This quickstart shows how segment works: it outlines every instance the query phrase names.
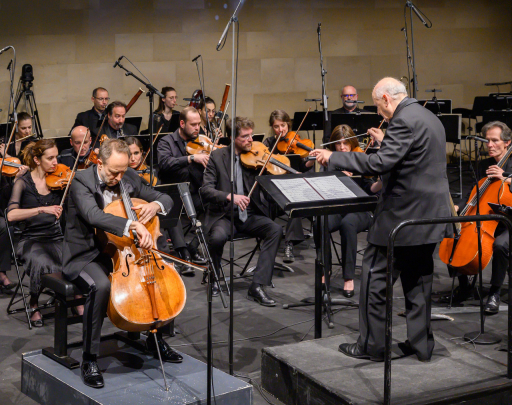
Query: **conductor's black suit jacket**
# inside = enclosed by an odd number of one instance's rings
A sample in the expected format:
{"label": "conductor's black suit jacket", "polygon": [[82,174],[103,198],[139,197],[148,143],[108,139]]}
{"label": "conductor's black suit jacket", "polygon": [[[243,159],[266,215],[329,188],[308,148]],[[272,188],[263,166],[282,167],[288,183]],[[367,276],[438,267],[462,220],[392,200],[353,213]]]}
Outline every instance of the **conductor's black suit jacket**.
{"label": "conductor's black suit jacket", "polygon": [[[387,246],[390,231],[403,220],[412,219],[446,217],[451,216],[449,205],[449,190],[446,169],[446,141],[444,128],[440,120],[428,110],[421,106],[415,99],[405,98],[397,107],[387,129],[381,146],[377,153],[368,155],[360,153],[334,152],[331,156],[329,163],[345,170],[367,175],[382,175],[383,187],[374,216],[374,221],[369,231],[368,241],[374,245]],[[438,225],[411,226],[399,232],[396,241],[395,246],[409,246],[436,243],[443,239],[447,228],[445,224]]]}
{"label": "conductor's black suit jacket", "polygon": [[[208,232],[212,225],[218,220],[231,212],[231,203],[226,199],[231,190],[231,184],[230,180],[231,170],[231,146],[223,148],[217,149],[212,152],[204,173],[203,184],[201,188],[201,196],[203,201],[209,203],[209,206],[205,221],[206,232]],[[263,193],[258,183],[252,195],[249,208],[256,214],[268,216],[269,212],[269,207],[268,203],[262,194]],[[248,169],[242,166],[242,170],[244,189],[244,194],[248,195],[255,181],[255,177],[259,174],[257,170]]]}
{"label": "conductor's black suit jacket", "polygon": [[[68,279],[72,280],[78,277],[84,267],[100,255],[100,244],[95,234],[95,227],[118,236],[122,236],[128,219],[109,214],[103,213],[104,202],[97,171],[98,166],[94,165],[85,170],[77,172],[70,188],[67,209],[67,218],[63,246],[63,272]],[[173,205],[171,197],[156,191],[142,183],[141,179],[133,169],[129,168],[123,176],[123,181],[131,198],[139,198],[148,202],[159,201],[169,213]]]}

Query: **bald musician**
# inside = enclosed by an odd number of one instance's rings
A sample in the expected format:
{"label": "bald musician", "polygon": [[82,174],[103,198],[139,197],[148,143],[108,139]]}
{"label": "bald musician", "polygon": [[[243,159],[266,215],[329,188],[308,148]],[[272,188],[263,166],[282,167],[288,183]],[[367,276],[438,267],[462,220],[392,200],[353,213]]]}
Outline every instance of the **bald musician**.
{"label": "bald musician", "polygon": [[329,113],[329,121],[326,122],[323,134],[323,143],[327,143],[331,135],[331,127],[332,129],[331,120],[331,114],[347,114],[355,112],[358,110],[358,103],[356,102],[358,99],[358,94],[357,90],[354,86],[348,85],[342,88],[340,96],[342,101],[342,107],[335,110]]}
{"label": "bald musician", "polygon": [[[85,126],[76,126],[71,132],[70,140],[71,148],[62,150],[58,158],[58,162],[63,164],[71,168],[73,168],[76,160],[78,156],[78,164],[83,164],[88,157],[90,153],[91,149],[91,134]],[[82,148],[80,152],[80,149],[85,136],[86,137]]]}

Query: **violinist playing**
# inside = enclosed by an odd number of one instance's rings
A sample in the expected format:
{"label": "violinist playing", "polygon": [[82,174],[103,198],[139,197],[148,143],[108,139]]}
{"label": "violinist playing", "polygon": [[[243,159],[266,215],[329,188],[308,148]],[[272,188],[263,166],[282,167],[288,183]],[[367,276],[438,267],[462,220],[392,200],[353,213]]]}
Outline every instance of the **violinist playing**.
{"label": "violinist playing", "polygon": [[216,136],[220,137],[224,136],[223,135],[221,129],[216,127],[216,106],[215,102],[212,98],[208,97],[202,98],[201,96],[199,103],[198,108],[201,118],[201,123],[199,133],[201,135],[207,135],[212,141]]}
{"label": "violinist playing", "polygon": [[[17,255],[23,260],[26,271],[30,278],[30,307],[34,309],[38,308],[38,298],[41,291],[41,275],[46,274],[60,272],[62,268],[62,244],[63,236],[60,224],[57,220],[62,216],[62,208],[60,204],[62,193],[58,191],[53,191],[48,188],[46,181],[46,175],[53,172],[57,165],[57,158],[58,150],[53,140],[43,139],[37,142],[33,142],[26,146],[22,153],[24,161],[30,169],[15,182],[7,209],[7,217],[10,223],[24,221],[25,225],[17,249]],[[35,309],[30,318],[33,327],[43,327],[43,320],[39,311]]]}
{"label": "violinist playing", "polygon": [[[235,209],[234,226],[237,232],[260,238],[261,242],[261,249],[256,267],[253,274],[253,281],[248,291],[248,298],[264,306],[276,306],[276,301],[269,297],[264,288],[270,285],[272,277],[275,260],[282,235],[282,228],[268,217],[269,213],[268,203],[261,194],[261,188],[257,184],[251,198],[246,197],[254,184],[258,171],[244,167],[241,163],[241,155],[251,150],[254,122],[246,118],[237,117],[235,121],[235,165],[234,169],[235,181],[234,203]],[[230,236],[231,188],[230,178],[231,168],[231,146],[214,150],[205,171],[203,186],[201,190],[201,195],[204,201],[209,203],[205,226],[205,232],[208,236],[209,249],[217,272],[221,264],[223,248]],[[215,295],[219,293],[216,284],[214,284]],[[227,125],[231,134],[231,119]]]}
{"label": "violinist playing", "polygon": [[[78,161],[77,169],[83,169],[85,162],[91,151],[91,142],[92,142],[90,134],[88,130],[85,126],[76,126],[71,132],[70,140],[71,148],[62,150],[58,158],[58,162],[63,164],[73,169],[76,160],[78,155]],[[84,137],[86,137],[82,149],[79,157],[78,154]]]}
{"label": "violinist playing", "polygon": [[[158,213],[166,214],[171,210],[173,203],[170,197],[156,191],[142,183],[141,179],[133,169],[129,168],[130,151],[124,140],[108,139],[100,146],[98,164],[77,173],[70,187],[67,209],[67,219],[63,247],[63,272],[66,278],[72,281],[83,291],[88,293],[84,309],[83,324],[83,360],[81,366],[81,374],[84,384],[94,388],[104,387],[103,377],[96,361],[99,350],[102,324],[110,297],[110,283],[108,275],[112,270],[111,257],[103,253],[94,229],[100,229],[118,236],[131,236],[131,230],[137,233],[140,247],[144,249],[153,248],[154,242],[145,224]],[[139,198],[149,202],[133,207],[140,219],[136,221],[104,213],[103,209],[111,202],[120,198],[120,183],[121,178],[131,198]],[[164,341],[161,333],[157,332],[158,345],[164,361],[179,363],[183,358]],[[147,348],[156,355],[156,347],[153,339],[147,339]]]}
{"label": "violinist playing", "polygon": [[[480,172],[478,178],[488,177],[500,181],[504,180],[503,172],[512,172],[512,159],[508,159],[501,169],[497,164],[507,152],[510,146],[512,137],[512,131],[506,124],[498,121],[486,123],[481,130],[482,134],[489,142],[486,144],[488,149],[489,158],[482,161],[479,166]],[[484,311],[487,315],[498,314],[501,300],[500,295],[501,288],[504,282],[508,267],[509,232],[507,227],[500,221],[495,231],[494,236],[492,263],[491,285]],[[471,288],[467,275],[458,275],[459,287],[454,292],[453,300],[456,302],[461,302],[469,298],[472,294]],[[511,179],[507,178],[504,187],[507,187],[510,192],[512,192]],[[464,209],[465,205],[459,208],[456,204],[455,209],[460,212]],[[450,297],[443,297],[443,301],[448,300],[448,302]],[[469,201],[469,193],[464,200]]]}
{"label": "violinist playing", "polygon": [[[11,143],[7,152],[7,157],[16,157],[21,158],[21,152],[25,146],[29,144],[31,141],[29,137],[32,135],[33,128],[31,116],[27,112],[22,112],[18,114],[18,126],[14,138]],[[5,145],[2,140],[0,143],[0,156],[4,156],[4,149]]]}
{"label": "violinist playing", "polygon": [[[286,226],[285,235],[285,242],[283,262],[286,263],[293,263],[294,259],[293,246],[305,240],[304,230],[303,229],[302,218],[289,218]],[[291,129],[292,125],[292,122],[288,114],[283,110],[274,110],[270,115],[269,120],[269,124],[271,128],[271,136],[264,139],[263,144],[272,150],[280,134],[284,137]],[[302,161],[301,166],[299,171],[305,172],[314,167],[315,161],[313,160],[306,161]],[[275,148],[275,153],[279,153],[278,148]]]}
{"label": "violinist playing", "polygon": [[[328,227],[330,233],[339,231],[340,235],[342,266],[344,285],[342,293],[345,297],[350,298],[354,295],[354,280],[356,264],[357,248],[357,234],[370,228],[372,220],[372,212],[355,212],[357,213],[339,214],[328,215]],[[355,135],[350,126],[343,124],[336,127],[332,133],[329,142],[340,141],[328,146],[332,151],[341,152],[363,152]],[[350,177],[368,194],[372,195],[380,191],[382,184],[381,180],[375,181],[374,177],[352,176],[355,174],[330,164],[324,170],[329,171],[341,170],[346,175]],[[331,269],[331,252],[329,243],[327,256],[329,260],[327,268]],[[315,241],[317,246],[321,246],[321,241]],[[343,140],[350,137],[351,139]]]}

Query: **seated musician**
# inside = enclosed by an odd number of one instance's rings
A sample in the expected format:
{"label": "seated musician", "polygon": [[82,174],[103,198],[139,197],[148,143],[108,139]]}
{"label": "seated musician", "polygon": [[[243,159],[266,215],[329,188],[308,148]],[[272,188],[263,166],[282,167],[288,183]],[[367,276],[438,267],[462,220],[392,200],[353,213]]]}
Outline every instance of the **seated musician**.
{"label": "seated musician", "polygon": [[[198,108],[201,118],[201,122],[200,127],[199,134],[203,135],[207,135],[212,140],[215,136],[213,133],[213,125],[217,126],[215,121],[216,117],[216,105],[214,100],[209,97],[205,97],[203,101],[202,97],[199,102]],[[222,136],[222,132],[219,128],[215,133],[220,135],[218,136]],[[208,128],[208,124],[211,126]]]}
{"label": "seated musician", "polygon": [[[298,244],[305,240],[305,237],[303,229],[302,218],[289,218],[286,226],[285,237],[285,244],[283,262],[286,263],[294,263],[294,258],[293,249],[294,245]],[[270,150],[272,150],[278,137],[282,133],[283,138],[292,128],[292,122],[288,114],[283,110],[274,110],[270,115],[269,120],[269,124],[271,128],[271,136],[267,137],[263,142]],[[313,160],[302,161],[299,171],[304,172],[309,171],[314,165],[316,161]],[[278,155],[280,152],[276,147],[273,152]]]}
{"label": "seated musician", "polygon": [[98,87],[93,90],[91,100],[93,103],[92,109],[78,113],[71,130],[78,126],[83,126],[89,128],[92,136],[95,137],[104,118],[106,113],[106,108],[110,100],[108,91],[102,87]]}
{"label": "seated musician", "polygon": [[157,108],[154,114],[154,125],[153,129],[155,134],[163,124],[163,127],[161,132],[162,134],[169,133],[170,129],[171,119],[173,115],[179,114],[179,111],[174,110],[177,104],[177,92],[173,87],[167,86],[163,87],[161,93],[166,97],[162,98],[159,98],[159,103]]}
{"label": "seated musician", "polygon": [[[354,295],[354,280],[356,264],[357,250],[357,234],[365,230],[369,229],[372,221],[372,216],[370,212],[358,212],[354,213],[328,215],[328,221],[329,233],[339,231],[340,235],[342,262],[342,268],[344,281],[344,285],[342,293],[345,297],[350,298]],[[351,128],[347,125],[343,124],[336,127],[330,137],[330,142],[339,141],[339,142],[329,145],[329,149],[336,152],[363,152],[355,135]],[[343,173],[350,177],[367,193],[371,195],[377,193],[382,188],[382,184],[381,180],[375,181],[374,179],[360,176],[353,177],[353,173],[344,170]],[[327,171],[342,170],[342,168],[337,167],[329,163],[325,170]],[[329,244],[329,249],[328,258],[331,259],[330,248],[331,244]],[[320,246],[320,241],[316,241],[316,246]],[[331,268],[331,262],[328,262],[328,268]],[[352,137],[351,139],[341,140]]]}
{"label": "seated musician", "polygon": [[[85,162],[91,151],[91,143],[92,139],[90,134],[85,126],[76,126],[71,130],[70,140],[71,148],[62,150],[58,158],[58,162],[63,164],[71,168],[73,168],[79,152],[80,150],[80,155],[78,158],[78,162],[77,169],[82,169],[85,163]],[[81,151],[80,148],[83,140],[86,135],[87,137],[83,144]]]}
{"label": "seated musician", "polygon": [[[346,114],[354,112],[358,110],[358,103],[353,102],[358,100],[358,94],[356,88],[350,85],[346,85],[342,90],[340,95],[342,102],[342,107],[332,111],[330,114]],[[331,119],[325,123],[326,127],[324,128],[323,143],[327,143],[331,133]]]}
{"label": "seated musician", "polygon": [[[185,107],[180,114],[180,126],[174,133],[163,136],[159,141],[157,145],[157,154],[159,169],[159,178],[162,184],[169,184],[183,182],[190,182],[190,191],[196,211],[198,216],[204,213],[203,206],[198,193],[203,181],[203,173],[209,158],[209,154],[203,154],[187,155],[186,146],[188,142],[198,137],[201,120],[199,112],[193,107]],[[176,233],[170,235],[171,239],[174,243],[178,243],[181,257],[186,260],[201,264],[206,263],[206,260],[198,253],[199,240],[195,236],[186,249],[179,240],[179,235]]]}
{"label": "seated musician", "polygon": [[[264,287],[270,285],[272,277],[275,260],[282,235],[282,228],[268,217],[268,203],[262,196],[260,186],[256,186],[251,198],[246,197],[254,184],[255,178],[258,174],[257,170],[249,169],[243,166],[240,161],[241,154],[251,150],[254,122],[246,118],[237,117],[235,121],[236,132],[234,141],[236,160],[234,169],[235,177],[235,192],[234,197],[235,211],[234,226],[237,232],[261,238],[261,250],[256,267],[253,274],[253,281],[248,291],[248,298],[253,300],[264,306],[275,306],[276,302],[267,295]],[[208,236],[209,249],[217,272],[220,267],[223,249],[226,242],[230,236],[230,210],[231,204],[230,167],[231,146],[213,151],[205,171],[201,194],[204,200],[210,203],[205,224],[205,232]],[[231,133],[231,120],[227,124]]]}
{"label": "seated musician", "polygon": [[[186,260],[190,261],[190,255],[188,252],[182,225],[179,219],[177,226],[169,229],[168,232],[174,248],[178,254],[178,256]],[[130,151],[130,156],[129,167],[135,170],[139,169],[140,164],[143,158],[144,152],[141,142],[135,137],[127,137],[125,141],[129,147]],[[174,263],[174,265],[182,276],[195,276],[195,271],[191,266],[179,263]],[[168,246],[166,242],[166,238],[159,238],[158,243],[158,249],[167,253],[170,253]],[[149,168],[143,173],[139,173],[141,180],[145,185],[149,186],[150,176]],[[162,233],[165,231],[163,228]]]}
{"label": "seated musician", "polygon": [[124,136],[137,135],[137,129],[133,124],[125,123],[126,113],[126,104],[120,101],[114,101],[110,103],[106,109],[107,113],[107,117],[106,121],[102,130],[102,134],[106,134],[108,138],[115,139]]}
{"label": "seated musician", "polygon": [[[508,159],[501,169],[497,164],[506,153],[511,143],[512,135],[511,129],[505,124],[498,121],[486,123],[482,129],[482,135],[490,142],[486,144],[488,151],[490,157],[482,161],[479,166],[479,178],[486,177],[500,181],[504,180],[503,172],[512,172],[512,159]],[[486,314],[490,315],[498,313],[501,300],[500,295],[501,288],[508,270],[509,233],[507,227],[500,221],[494,234],[491,283],[491,286],[484,310]],[[471,288],[466,275],[459,275],[459,288],[455,293],[453,298],[455,302],[461,302],[468,298],[471,294]],[[512,193],[511,180],[509,177],[505,182]],[[457,211],[462,211],[465,206],[461,207],[455,206]],[[469,194],[465,197],[465,201],[469,201]]]}
{"label": "seated musician", "polygon": [[[17,249],[17,255],[24,263],[24,268],[30,279],[30,307],[34,309],[38,307],[38,299],[41,289],[41,275],[62,271],[62,244],[63,236],[60,224],[56,219],[60,219],[63,208],[59,205],[62,197],[62,192],[49,190],[46,181],[46,174],[54,171],[57,164],[58,150],[53,140],[43,139],[37,142],[29,143],[22,152],[25,164],[31,169],[15,182],[7,209],[7,217],[10,222],[24,221],[25,225]],[[43,327],[43,320],[39,311],[34,311],[30,318],[33,327]]]}
{"label": "seated musician", "polygon": [[[140,248],[147,249],[153,247],[154,243],[150,233],[144,225],[159,212],[165,214],[169,212],[173,203],[171,198],[144,185],[135,171],[129,167],[130,150],[123,140],[108,139],[100,147],[98,164],[77,173],[71,185],[67,210],[67,219],[63,247],[63,274],[83,291],[88,293],[83,316],[83,360],[81,366],[81,374],[84,384],[98,389],[104,386],[103,378],[96,361],[99,350],[102,323],[106,312],[110,294],[110,282],[107,275],[112,271],[112,259],[103,253],[95,234],[95,228],[120,236],[130,236],[131,230],[138,234]],[[102,209],[112,201],[120,198],[120,184],[121,178],[131,198],[139,198],[149,202],[134,207],[138,215],[139,221],[134,221],[104,213]],[[161,333],[157,332],[158,345],[164,361],[179,363],[183,358],[164,341]],[[153,339],[147,339],[147,348],[156,355],[156,346]]]}
{"label": "seated musician", "polygon": [[[32,123],[32,118],[29,114],[25,112],[20,112],[17,117],[18,121],[18,126],[17,131],[14,136],[9,147],[6,157],[16,157],[21,158],[21,152],[25,146],[31,142],[30,135],[32,135],[33,126]],[[0,156],[3,157],[4,153],[4,148],[3,137],[0,143]]]}

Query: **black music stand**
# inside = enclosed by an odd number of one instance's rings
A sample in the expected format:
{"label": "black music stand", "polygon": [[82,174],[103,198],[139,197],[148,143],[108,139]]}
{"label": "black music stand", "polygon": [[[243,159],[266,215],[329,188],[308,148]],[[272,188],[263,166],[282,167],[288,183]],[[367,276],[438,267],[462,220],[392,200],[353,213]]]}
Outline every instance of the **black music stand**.
{"label": "black music stand", "polygon": [[[304,202],[290,202],[276,185],[272,181],[276,176],[258,176],[256,179],[260,185],[276,202],[290,218],[315,216],[318,225],[316,230],[318,236],[317,240],[321,240],[320,249],[317,248],[317,257],[315,261],[315,304],[306,303],[283,305],[284,309],[300,306],[315,305],[315,338],[320,338],[322,333],[322,307],[326,310],[329,321],[329,327],[332,328],[331,309],[331,304],[356,305],[353,301],[344,299],[333,300],[330,296],[330,281],[329,272],[324,265],[327,261],[327,253],[330,240],[330,236],[327,224],[328,214],[373,211],[377,202],[377,197],[366,194],[352,179],[341,172],[308,172],[301,174],[280,175],[279,180],[303,178],[312,178],[330,176],[336,176],[356,197],[337,199],[322,199]],[[325,276],[325,293],[322,288],[322,276]]]}
{"label": "black music stand", "polygon": [[129,117],[126,117],[124,122],[132,125],[136,127],[136,135],[138,135],[139,134],[142,122],[142,116],[133,116]]}
{"label": "black music stand", "polygon": [[453,193],[452,196],[456,198],[462,198],[462,159],[461,138],[461,134],[462,116],[459,114],[444,114],[440,115],[436,115],[441,122],[445,130],[446,138],[446,142],[460,145],[459,146],[459,162],[458,166],[459,172],[459,193]]}
{"label": "black music stand", "polygon": [[422,100],[418,100],[419,105],[420,104],[430,111],[435,114],[452,114],[452,99],[442,99],[432,98],[434,99]]}
{"label": "black music stand", "polygon": [[500,121],[506,124],[509,128],[512,127],[512,111],[510,110],[503,110],[499,111],[484,111],[483,114],[481,124],[484,125],[492,121]]}
{"label": "black music stand", "polygon": [[[323,111],[318,111],[316,110],[308,113],[306,112],[295,112],[293,118],[292,131],[297,131],[297,130],[302,122],[304,120],[300,130],[306,131],[313,130],[313,143],[316,148],[316,130],[324,130],[324,116]],[[305,120],[304,119],[307,113],[307,116]]]}
{"label": "black music stand", "polygon": [[[338,125],[346,124],[351,127],[356,135],[365,133],[368,129],[373,127],[378,128],[383,118],[377,114],[371,113],[351,113],[350,114],[334,113],[331,114],[331,123],[333,131]],[[381,128],[385,128],[388,126],[385,122]]]}

